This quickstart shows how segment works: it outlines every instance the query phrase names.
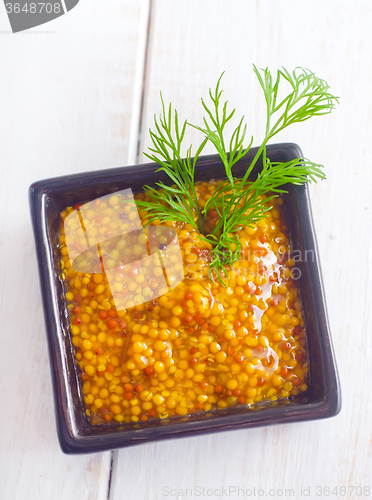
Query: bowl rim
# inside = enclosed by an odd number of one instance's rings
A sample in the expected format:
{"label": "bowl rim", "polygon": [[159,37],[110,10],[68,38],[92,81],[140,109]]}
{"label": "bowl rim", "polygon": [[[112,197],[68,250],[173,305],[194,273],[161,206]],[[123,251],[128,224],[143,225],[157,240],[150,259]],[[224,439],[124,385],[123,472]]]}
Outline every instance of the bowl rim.
{"label": "bowl rim", "polygon": [[[305,247],[314,252],[315,259],[307,264],[314,303],[322,361],[323,377],[326,389],[323,399],[302,404],[281,404],[232,412],[227,414],[222,410],[217,410],[212,417],[198,420],[173,419],[170,425],[159,424],[150,426],[141,424],[125,429],[117,426],[112,432],[107,430],[101,434],[84,433],[77,427],[71,412],[72,399],[66,380],[61,374],[65,360],[62,345],[63,332],[59,324],[59,319],[55,280],[51,258],[52,249],[45,216],[52,209],[48,204],[53,195],[82,187],[91,189],[98,184],[103,185],[110,190],[117,180],[125,178],[127,182],[141,182],[141,176],[154,174],[158,167],[157,163],[146,163],[139,165],[120,167],[68,175],[41,180],[33,183],[29,189],[29,202],[36,249],[52,378],[58,436],[62,451],[66,453],[85,453],[102,451],[147,442],[206,433],[284,423],[327,418],[337,415],[341,408],[341,396],[339,380],[331,338],[325,302],[324,290],[308,189],[307,185],[288,187],[295,199]],[[267,155],[279,162],[303,157],[300,147],[292,143],[280,143],[267,146]],[[218,155],[209,155],[198,158],[197,171],[221,168],[222,163]],[[259,148],[251,148],[247,156],[238,163],[246,168]]]}

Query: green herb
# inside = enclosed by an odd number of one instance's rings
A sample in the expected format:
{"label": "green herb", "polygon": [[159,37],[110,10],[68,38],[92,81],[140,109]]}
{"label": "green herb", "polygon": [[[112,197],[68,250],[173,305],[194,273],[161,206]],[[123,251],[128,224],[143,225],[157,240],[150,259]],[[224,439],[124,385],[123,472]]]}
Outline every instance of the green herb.
{"label": "green herb", "polygon": [[148,149],[153,153],[144,155],[162,166],[156,171],[164,171],[175,184],[170,186],[160,182],[156,183],[160,190],[147,186],[143,188],[151,198],[151,202],[137,201],[138,206],[147,209],[148,219],[158,219],[163,222],[169,220],[189,223],[201,232],[205,218],[200,210],[195,189],[195,168],[197,160],[208,139],[203,140],[196,153],[194,158],[191,157],[191,145],[187,151],[186,158],[181,158],[181,147],[185,134],[187,124],[186,120],[180,127],[177,110],[174,114],[174,124],[172,120],[172,108],[170,103],[167,115],[162,95],[161,96],[163,114],[159,116],[159,121],[154,117],[156,132],[149,131],[153,146]]}
{"label": "green herb", "polygon": [[[145,154],[149,159],[160,164],[160,171],[164,171],[174,184],[170,186],[158,181],[158,189],[147,186],[143,189],[152,201],[137,201],[138,206],[147,211],[147,225],[156,218],[162,222],[169,220],[189,223],[202,234],[202,238],[213,245],[213,257],[210,276],[214,280],[213,271],[222,283],[228,267],[241,257],[240,242],[236,232],[240,227],[253,224],[263,217],[271,207],[268,203],[280,193],[287,192],[282,186],[287,183],[298,184],[325,178],[322,166],[301,157],[286,163],[271,162],[266,153],[266,146],[269,140],[282,130],[292,124],[305,121],[312,117],[330,113],[339,99],[329,93],[329,85],[307,69],[297,68],[291,73],[284,69],[278,70],[275,83],[269,69],[259,70],[253,66],[266,101],[266,126],[264,139],[243,178],[234,178],[233,167],[251,148],[254,138],[244,147],[247,128],[243,116],[229,139],[225,137],[225,126],[235,115],[235,109],[228,113],[227,102],[221,103],[222,91],[220,85],[223,74],[219,78],[214,93],[210,88],[209,95],[212,104],[209,108],[202,98],[201,102],[206,114],[202,127],[185,122],[180,126],[177,111],[173,112],[170,104],[167,113],[162,96],[162,114],[158,120],[155,115],[155,131],[149,131],[153,146],[149,148],[150,154]],[[195,170],[198,158],[208,141],[212,143],[224,164],[227,180],[219,185],[202,210],[199,207],[195,190]],[[202,133],[203,139],[193,159],[190,146],[187,150],[186,158],[181,158],[181,147],[188,124]],[[211,233],[205,235],[204,224],[207,214],[213,207],[220,217]],[[261,156],[263,168],[254,181],[249,181],[249,177]],[[286,83],[291,91],[280,101],[278,95],[281,82]]]}

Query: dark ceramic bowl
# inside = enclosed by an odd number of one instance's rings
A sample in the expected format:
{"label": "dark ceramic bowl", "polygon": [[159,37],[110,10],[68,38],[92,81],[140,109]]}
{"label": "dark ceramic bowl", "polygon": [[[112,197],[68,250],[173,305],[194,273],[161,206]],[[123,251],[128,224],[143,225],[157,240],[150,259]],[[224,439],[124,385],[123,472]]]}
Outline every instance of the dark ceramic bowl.
{"label": "dark ceramic bowl", "polygon": [[[53,384],[58,433],[62,450],[67,453],[78,453],[102,451],[146,442],[213,432],[331,417],[340,412],[341,400],[339,383],[329,330],[320,267],[307,186],[286,186],[288,193],[283,196],[293,249],[312,257],[296,263],[302,275],[299,281],[307,330],[310,368],[310,383],[307,392],[289,400],[285,400],[256,405],[252,408],[242,407],[233,407],[204,414],[187,417],[173,417],[168,421],[92,426],[85,415],[81,390],[70,336],[62,285],[58,278],[60,258],[57,247],[60,213],[66,206],[93,199],[123,189],[130,188],[135,192],[141,190],[143,184],[153,185],[160,179],[166,182],[168,177],[162,173],[155,173],[157,165],[151,163],[59,177],[36,182],[30,188],[30,206],[36,245]],[[218,156],[207,156],[200,158],[197,169],[197,180],[207,180],[213,178],[224,178],[224,168]],[[292,144],[277,144],[267,147],[267,153],[271,160],[284,162],[303,156],[299,146]],[[246,157],[235,166],[235,176],[243,175],[257,150],[253,148]]]}

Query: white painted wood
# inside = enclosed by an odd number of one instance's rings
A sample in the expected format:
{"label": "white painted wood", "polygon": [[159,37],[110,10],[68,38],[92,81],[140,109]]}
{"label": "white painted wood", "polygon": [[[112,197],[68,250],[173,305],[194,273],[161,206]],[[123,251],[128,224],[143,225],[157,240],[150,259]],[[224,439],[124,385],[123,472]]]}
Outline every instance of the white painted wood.
{"label": "white painted wood", "polygon": [[[371,486],[371,399],[369,392],[371,345],[371,209],[372,172],[369,145],[372,101],[369,89],[372,73],[370,62],[372,8],[367,0],[352,3],[344,0],[301,2],[290,0],[243,1],[203,0],[154,0],[152,11],[141,148],[148,146],[147,128],[152,125],[153,113],[160,110],[159,91],[179,109],[181,117],[196,121],[202,116],[199,99],[226,69],[223,84],[232,105],[247,116],[248,124],[258,143],[262,133],[264,105],[250,65],[273,67],[302,65],[311,68],[331,83],[333,91],[341,96],[341,106],[330,116],[305,123],[278,136],[278,141],[290,140],[301,145],[305,155],[326,165],[328,180],[312,188],[313,209],[320,250],[332,332],[341,379],[344,403],[341,414],[330,420],[233,432],[122,449],[117,456],[110,499],[167,499],[165,487],[183,489],[185,494],[168,498],[191,498],[186,489],[196,486],[218,489],[231,487],[273,489],[293,488],[298,499],[302,488],[311,487],[310,498],[318,499],[316,486]],[[26,33],[11,35],[5,12],[0,5],[0,141],[0,220],[2,337],[1,368],[0,498],[9,499],[103,499],[107,497],[110,453],[70,457],[61,454],[56,438],[49,369],[35,258],[26,197],[28,184],[39,178],[130,163],[135,159],[145,39],[149,1],[115,0],[82,2],[66,16]],[[195,143],[196,135],[191,130],[190,140]],[[354,492],[346,498],[362,498]],[[269,498],[286,497],[278,492]],[[211,498],[226,498],[218,492]]]}
{"label": "white painted wood", "polygon": [[27,189],[32,182],[47,177],[125,164],[128,156],[138,41],[142,4],[134,0],[102,2],[98,0],[82,1],[71,12],[57,20],[24,33],[11,34],[4,7],[0,4],[0,66],[1,70],[0,115],[0,227],[1,275],[0,298],[2,323],[0,362],[1,366],[0,457],[0,498],[6,500],[103,500],[107,499],[111,453],[77,456],[63,456],[57,441],[49,366],[34,247],[28,208]]}
{"label": "white painted wood", "polygon": [[[149,144],[147,130],[152,125],[153,113],[160,111],[159,91],[176,106],[183,118],[196,121],[201,117],[199,98],[207,95],[207,88],[215,83],[220,73],[225,70],[224,87],[232,105],[247,116],[248,124],[258,143],[263,131],[264,105],[251,69],[252,62],[261,67],[292,67],[299,65],[311,68],[332,85],[332,90],[341,97],[341,104],[333,115],[316,119],[290,129],[278,137],[278,141],[291,141],[300,144],[306,156],[325,164],[328,180],[312,188],[312,201],[322,263],[332,333],[342,385],[343,408],[338,417],[328,420],[233,432],[147,445],[120,450],[116,464],[111,497],[116,500],[127,498],[155,499],[168,498],[192,498],[186,488],[202,487],[217,489],[232,487],[256,489],[256,499],[260,487],[266,492],[262,498],[301,498],[301,488],[310,488],[310,499],[326,497],[316,487],[325,487],[372,486],[371,400],[369,386],[371,371],[371,305],[372,232],[372,177],[370,144],[372,99],[370,89],[372,74],[370,60],[372,8],[366,0],[354,3],[343,0],[300,2],[293,0],[239,1],[155,0],[151,20],[150,54],[146,71],[146,90],[142,134],[142,150]],[[345,498],[368,498],[358,491],[349,489]],[[183,489],[172,497],[164,487]],[[220,490],[210,498],[227,498]],[[278,492],[293,487],[294,495]],[[331,498],[344,498],[339,489]],[[190,131],[191,142],[197,135]],[[270,488],[277,491],[269,497]]]}

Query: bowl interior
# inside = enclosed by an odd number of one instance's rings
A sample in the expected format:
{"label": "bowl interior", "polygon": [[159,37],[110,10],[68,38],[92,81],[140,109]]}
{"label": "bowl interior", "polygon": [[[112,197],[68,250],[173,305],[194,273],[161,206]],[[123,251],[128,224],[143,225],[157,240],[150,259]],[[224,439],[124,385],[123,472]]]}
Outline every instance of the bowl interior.
{"label": "bowl interior", "polygon": [[[288,192],[283,197],[293,250],[297,256],[296,267],[300,276],[298,281],[302,299],[307,333],[310,368],[310,382],[308,391],[292,399],[256,405],[252,408],[235,407],[188,417],[173,417],[168,421],[158,421],[136,424],[92,426],[85,415],[72,344],[69,336],[68,319],[60,273],[60,258],[57,246],[60,227],[60,212],[67,206],[85,202],[119,190],[129,188],[138,193],[144,184],[153,185],[159,180],[168,181],[166,174],[155,172],[157,167],[152,163],[137,166],[80,174],[42,181],[31,186],[31,195],[30,199],[38,254],[54,387],[58,426],[62,448],[66,451],[91,451],[186,434],[193,431],[198,432],[299,420],[331,416],[339,411],[340,403],[338,382],[329,335],[317,250],[312,221],[307,187],[287,185]],[[224,178],[224,168],[216,155],[200,158],[197,169],[197,180],[219,179]],[[301,150],[295,144],[269,146],[267,153],[273,161],[285,161],[302,156]],[[235,168],[235,176],[242,176],[255,153],[253,149]]]}

